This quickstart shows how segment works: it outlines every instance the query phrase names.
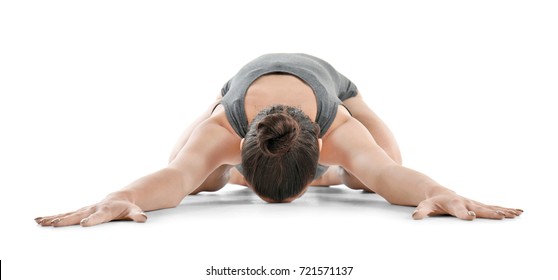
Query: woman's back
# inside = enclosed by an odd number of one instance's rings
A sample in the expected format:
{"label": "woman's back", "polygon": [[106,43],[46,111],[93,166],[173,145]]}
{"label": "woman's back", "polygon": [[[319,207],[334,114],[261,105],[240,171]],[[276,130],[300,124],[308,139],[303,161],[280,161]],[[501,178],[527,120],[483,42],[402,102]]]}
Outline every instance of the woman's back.
{"label": "woman's back", "polygon": [[[302,105],[307,108],[300,108],[314,121],[320,126],[320,137],[324,136],[337,116],[337,110],[342,101],[357,95],[357,89],[355,85],[326,62],[318,58],[304,54],[292,54],[280,53],[263,55],[250,62],[240,69],[238,73],[225,84],[222,90],[222,99],[220,103],[224,106],[228,119],[232,127],[240,137],[244,138],[248,129],[251,114],[245,110],[260,111],[254,106],[275,105],[274,100],[286,102],[292,104],[278,103],[298,107]],[[302,93],[305,97],[297,97],[295,93]],[[252,100],[245,100],[247,95],[251,95]],[[315,110],[311,104],[313,98],[315,103]],[[288,76],[274,75],[278,73],[287,74]],[[285,96],[284,97],[272,96],[276,94]],[[290,87],[296,91],[288,92]],[[279,83],[287,81],[287,85]],[[263,98],[272,98],[267,101]]]}
{"label": "woman's back", "polygon": [[264,108],[272,105],[279,104],[295,107],[300,109],[315,122],[317,111],[316,97],[312,89],[308,85],[298,78],[292,75],[284,74],[269,74],[261,77],[254,81],[248,89],[245,96],[245,111],[249,124],[257,114]]}

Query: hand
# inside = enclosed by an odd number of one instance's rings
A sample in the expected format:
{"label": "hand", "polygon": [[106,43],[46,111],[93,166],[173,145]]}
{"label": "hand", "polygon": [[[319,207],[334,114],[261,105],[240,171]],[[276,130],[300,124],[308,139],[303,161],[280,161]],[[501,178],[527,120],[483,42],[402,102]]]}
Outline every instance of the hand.
{"label": "hand", "polygon": [[75,225],[79,224],[83,226],[92,226],[114,220],[131,220],[142,223],[146,221],[147,215],[136,205],[126,200],[120,199],[108,198],[98,203],[72,212],[52,216],[35,218],[35,221],[42,226],[55,226],[53,227]]}
{"label": "hand", "polygon": [[464,220],[473,220],[476,218],[501,219],[506,218],[514,218],[522,214],[523,210],[486,205],[452,193],[453,194],[442,194],[434,196],[421,202],[413,213],[412,217],[418,220],[428,216],[451,215]]}

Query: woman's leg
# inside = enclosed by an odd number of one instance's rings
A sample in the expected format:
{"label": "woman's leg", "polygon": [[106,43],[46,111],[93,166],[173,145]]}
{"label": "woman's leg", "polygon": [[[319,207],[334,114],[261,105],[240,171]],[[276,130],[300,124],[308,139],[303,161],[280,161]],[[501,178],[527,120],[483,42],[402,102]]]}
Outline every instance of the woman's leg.
{"label": "woman's leg", "polygon": [[373,192],[372,190],[351,174],[340,166],[330,166],[326,172],[319,178],[313,181],[310,185],[313,186],[323,186],[338,185],[343,184],[352,189],[359,190],[363,190],[369,192]]}
{"label": "woman's leg", "polygon": [[202,184],[189,195],[194,195],[200,192],[205,191],[212,192],[217,191],[224,187],[228,183],[231,176],[230,171],[232,167],[231,165],[222,165],[210,174]]}
{"label": "woman's leg", "polygon": [[[326,187],[332,185],[337,185],[344,184],[350,188],[359,190],[363,190],[373,192],[355,177],[341,167],[339,166],[330,166],[326,172],[320,177],[311,182],[310,185],[313,186]],[[229,178],[228,183],[238,185],[247,186],[246,180],[242,174],[235,168],[230,168],[229,174]]]}
{"label": "woman's leg", "polygon": [[338,171],[338,166],[330,166],[324,174],[310,183],[311,186],[328,187],[332,185],[337,185],[344,184],[342,180]]}
{"label": "woman's leg", "polygon": [[228,183],[233,184],[244,186],[247,186],[247,183],[243,175],[235,168],[231,168],[229,172],[230,175]]}
{"label": "woman's leg", "polygon": [[356,96],[345,100],[344,104],[350,111],[353,117],[364,125],[373,137],[376,142],[388,155],[392,160],[398,164],[402,164],[402,159],[399,147],[394,136],[388,127],[368,106],[364,101],[361,94],[359,92]]}
{"label": "woman's leg", "polygon": [[192,123],[186,128],[173,148],[169,157],[169,163],[173,161],[176,157],[179,152],[182,148],[187,142],[194,129],[201,123],[210,117],[215,107],[220,101],[222,97],[219,95],[215,101],[211,104],[207,110]]}

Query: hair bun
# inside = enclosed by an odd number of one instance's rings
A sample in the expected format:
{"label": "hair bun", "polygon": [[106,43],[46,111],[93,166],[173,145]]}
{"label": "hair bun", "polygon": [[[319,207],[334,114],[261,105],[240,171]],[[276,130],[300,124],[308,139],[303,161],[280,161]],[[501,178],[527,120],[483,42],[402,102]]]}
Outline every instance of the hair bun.
{"label": "hair bun", "polygon": [[260,121],[257,126],[257,138],[260,149],[268,156],[279,156],[288,152],[293,142],[298,136],[300,132],[300,125],[294,118],[287,114],[282,112],[278,113],[269,114]]}

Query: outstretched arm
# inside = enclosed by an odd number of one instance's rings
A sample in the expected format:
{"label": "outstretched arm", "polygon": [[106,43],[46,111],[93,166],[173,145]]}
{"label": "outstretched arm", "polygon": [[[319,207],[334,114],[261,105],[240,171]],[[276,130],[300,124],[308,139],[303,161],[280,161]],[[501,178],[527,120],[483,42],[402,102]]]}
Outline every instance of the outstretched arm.
{"label": "outstretched arm", "polygon": [[383,149],[379,147],[363,125],[354,118],[351,118],[331,132],[323,142],[322,154],[335,155],[325,159],[328,163],[337,164],[348,170],[369,188],[383,197],[392,204],[410,206],[418,206],[413,214],[414,218],[419,219],[427,216],[449,214],[462,219],[471,220],[476,217],[498,219],[517,216],[521,214],[521,210],[486,205],[463,197],[442,186],[424,174],[402,166],[394,162]]}
{"label": "outstretched arm", "polygon": [[114,220],[132,220],[143,223],[147,218],[144,211],[175,207],[179,204],[184,197],[194,191],[207,177],[210,173],[223,164],[228,164],[237,159],[239,140],[232,133],[217,122],[210,118],[195,128],[187,142],[177,154],[175,158],[167,167],[149,175],[143,177],[135,181],[121,190],[108,195],[105,199],[98,203],[85,207],[73,212],[51,216],[37,218],[36,222],[44,226],[62,226],[80,224],[84,226],[90,226]]}

